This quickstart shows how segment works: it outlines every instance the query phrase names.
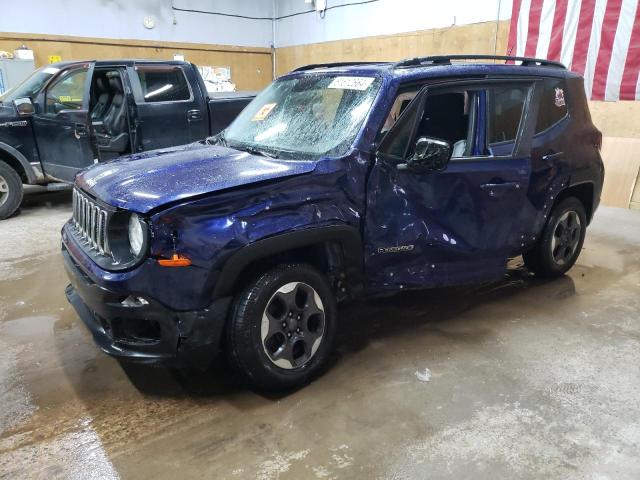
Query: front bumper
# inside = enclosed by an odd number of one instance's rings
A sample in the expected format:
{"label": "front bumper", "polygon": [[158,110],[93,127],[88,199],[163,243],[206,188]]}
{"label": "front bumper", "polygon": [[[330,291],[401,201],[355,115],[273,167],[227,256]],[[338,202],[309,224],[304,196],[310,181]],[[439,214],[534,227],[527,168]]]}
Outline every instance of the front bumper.
{"label": "front bumper", "polygon": [[[93,281],[81,268],[71,255],[63,243],[62,252],[65,268],[71,283],[66,289],[66,297],[91,332],[97,345],[106,353],[115,357],[144,363],[165,362],[206,367],[219,351],[221,337],[231,298],[226,297],[215,300],[208,308],[202,310],[181,312],[171,310],[150,297],[133,293],[131,296],[102,287]],[[131,299],[142,298],[142,302]]]}

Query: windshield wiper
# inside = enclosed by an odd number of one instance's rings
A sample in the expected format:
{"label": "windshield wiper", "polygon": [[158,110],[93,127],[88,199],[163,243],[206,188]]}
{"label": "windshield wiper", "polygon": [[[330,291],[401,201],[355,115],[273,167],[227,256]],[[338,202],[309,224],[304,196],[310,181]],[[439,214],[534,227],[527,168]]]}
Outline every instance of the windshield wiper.
{"label": "windshield wiper", "polygon": [[266,157],[274,159],[277,159],[278,157],[275,153],[269,152],[252,146],[242,145],[243,146],[239,146],[233,147],[240,150],[243,150],[249,153]]}
{"label": "windshield wiper", "polygon": [[223,130],[214,136],[208,137],[205,139],[205,143],[209,145],[217,145],[228,146],[227,143],[225,136],[225,131]]}
{"label": "windshield wiper", "polygon": [[209,145],[220,145],[231,148],[244,151],[249,153],[275,159],[279,158],[276,154],[253,146],[241,144],[242,145],[235,145],[237,144],[230,145],[227,141],[225,137],[225,131],[223,130],[216,135],[209,137],[205,139],[205,143]]}

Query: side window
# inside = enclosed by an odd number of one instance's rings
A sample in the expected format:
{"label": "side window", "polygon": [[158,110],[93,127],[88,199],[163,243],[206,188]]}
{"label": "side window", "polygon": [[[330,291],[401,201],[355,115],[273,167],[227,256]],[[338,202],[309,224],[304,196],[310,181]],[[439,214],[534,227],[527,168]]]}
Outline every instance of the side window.
{"label": "side window", "polygon": [[181,68],[177,67],[151,67],[138,66],[136,69],[145,102],[168,102],[189,100],[191,95],[187,81]]}
{"label": "side window", "polygon": [[[381,145],[381,151],[385,154],[401,158],[406,158],[412,155],[415,141],[421,137],[429,137],[449,141],[452,146],[452,158],[467,156],[470,149],[468,146],[472,129],[472,118],[471,111],[474,104],[473,99],[477,93],[473,91],[450,91],[441,93],[433,93],[428,95],[417,128],[416,134],[411,137],[419,106],[415,102],[410,104],[407,115],[401,117],[393,126],[393,130]],[[389,116],[394,114],[394,108],[399,107],[398,110],[407,107],[401,103],[407,100],[399,94]]]}
{"label": "side window", "polygon": [[[415,101],[409,100],[407,104],[407,98],[402,99],[402,94],[397,97],[381,133],[383,134],[389,131],[388,135],[384,137],[380,147],[380,152],[399,159],[404,159],[407,151],[415,123],[418,112],[420,100],[415,99]],[[397,112],[397,118],[393,118],[395,108]]]}
{"label": "side window", "polygon": [[410,90],[412,91],[401,92],[396,98],[382,128],[381,133],[385,133],[390,130],[397,121],[400,116],[413,99],[414,99],[418,92],[418,90]]}
{"label": "side window", "polygon": [[490,88],[488,91],[488,145],[492,155],[510,155],[513,151],[514,146],[528,93],[530,89],[529,85],[523,86],[504,86]]}
{"label": "side window", "polygon": [[45,113],[55,114],[63,110],[78,110],[82,109],[84,96],[84,90],[87,73],[87,69],[77,69],[71,71],[64,75],[48,88],[46,95]]}
{"label": "side window", "polygon": [[468,91],[455,91],[443,93],[433,94],[428,96],[423,114],[417,130],[416,139],[422,137],[430,137],[445,140],[452,144],[452,158],[465,156],[467,151],[467,144],[470,138],[470,113],[474,92]]}
{"label": "side window", "polygon": [[564,80],[548,78],[544,80],[544,89],[541,97],[536,125],[535,134],[539,133],[549,128],[565,118],[567,114],[567,107],[565,99],[565,93],[566,89]]}

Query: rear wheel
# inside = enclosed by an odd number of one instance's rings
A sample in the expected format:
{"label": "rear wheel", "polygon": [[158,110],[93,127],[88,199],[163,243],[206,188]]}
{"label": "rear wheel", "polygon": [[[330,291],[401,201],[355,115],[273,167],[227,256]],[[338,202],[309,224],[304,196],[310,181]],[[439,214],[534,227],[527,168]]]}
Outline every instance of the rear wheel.
{"label": "rear wheel", "polygon": [[227,328],[226,352],[231,365],[242,375],[251,388],[264,391],[278,391],[290,389],[303,385],[319,374],[326,363],[332,348],[335,331],[336,315],[336,304],[334,295],[325,276],[313,267],[303,264],[283,264],[257,277],[235,298],[235,306]]}
{"label": "rear wheel", "polygon": [[526,266],[537,275],[545,277],[556,277],[564,274],[575,264],[583,245],[587,226],[585,209],[581,201],[574,197],[569,197],[558,204],[552,212],[543,232],[542,238],[536,246],[522,255]]}
{"label": "rear wheel", "polygon": [[6,219],[14,213],[20,205],[23,197],[23,191],[22,182],[17,172],[5,162],[0,161],[0,220]]}

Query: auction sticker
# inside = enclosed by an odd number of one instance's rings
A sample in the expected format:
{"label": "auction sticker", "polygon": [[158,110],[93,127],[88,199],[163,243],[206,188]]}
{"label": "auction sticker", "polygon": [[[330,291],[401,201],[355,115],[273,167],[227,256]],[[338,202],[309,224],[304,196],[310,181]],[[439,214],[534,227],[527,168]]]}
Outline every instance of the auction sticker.
{"label": "auction sticker", "polygon": [[366,90],[372,83],[374,79],[373,77],[351,77],[341,76],[333,79],[332,81],[328,86],[328,88],[336,89],[357,90]]}
{"label": "auction sticker", "polygon": [[252,121],[263,121],[271,112],[275,107],[278,103],[268,103],[261,107],[255,115],[253,116]]}

